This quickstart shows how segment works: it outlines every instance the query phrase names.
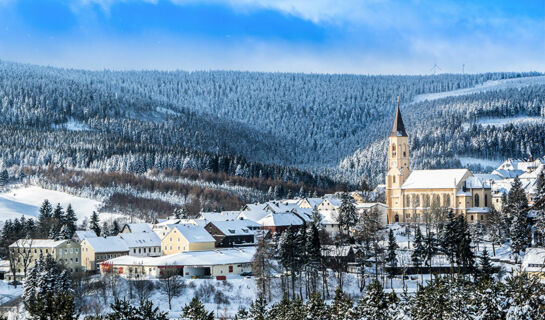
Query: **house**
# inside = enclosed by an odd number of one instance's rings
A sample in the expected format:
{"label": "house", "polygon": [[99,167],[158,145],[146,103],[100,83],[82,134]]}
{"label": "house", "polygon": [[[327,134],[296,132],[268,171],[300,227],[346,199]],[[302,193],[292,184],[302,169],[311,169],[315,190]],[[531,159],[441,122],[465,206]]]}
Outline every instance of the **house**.
{"label": "house", "polygon": [[203,226],[207,223],[203,220],[187,219],[168,219],[164,220],[157,221],[157,223],[152,225],[152,231],[158,235],[161,240],[169,233],[174,225],[182,224],[189,225],[198,225]]}
{"label": "house", "polygon": [[356,203],[355,208],[356,206],[356,211],[360,214],[371,211],[375,210],[378,214],[380,224],[383,226],[387,225],[388,221],[387,212],[388,214],[388,206],[385,204],[378,202],[373,202],[369,203]]}
{"label": "house", "polygon": [[101,264],[101,274],[114,273],[127,278],[160,278],[161,276],[177,274],[187,277],[215,277],[219,280],[224,280],[227,276],[239,275],[251,272],[251,262],[256,251],[255,247],[242,247],[217,250],[185,252],[159,257],[143,257],[125,256],[112,259],[106,261]]}
{"label": "house", "polygon": [[255,243],[256,239],[255,240],[256,231],[249,229],[247,224],[253,224],[254,226],[261,227],[260,225],[250,220],[235,220],[233,221],[213,221],[208,223],[205,227],[205,230],[216,240],[215,247],[229,247],[245,245],[251,245]]}
{"label": "house", "polygon": [[392,130],[389,136],[388,159],[388,170],[386,176],[386,203],[388,207],[388,223],[423,222],[433,209],[440,208],[447,210],[451,210],[456,214],[463,215],[468,222],[486,222],[489,204],[491,206],[491,186],[487,181],[476,177],[467,169],[410,170],[410,154],[409,141],[398,105],[395,116]]}
{"label": "house", "polygon": [[338,265],[347,264],[353,262],[355,262],[356,258],[356,253],[353,248],[349,245],[323,245],[321,248],[321,253],[326,265],[331,265],[340,264]]}
{"label": "house", "polygon": [[146,232],[150,233],[154,231],[152,229],[149,223],[132,223],[130,224],[125,224],[122,229],[120,233],[142,233]]}
{"label": "house", "polygon": [[304,198],[300,200],[299,199],[298,205],[300,208],[304,208],[315,209],[319,206],[323,199],[321,198]]}
{"label": "house", "polygon": [[73,238],[71,239],[78,243],[81,243],[82,240],[86,238],[92,238],[97,237],[96,233],[94,231],[90,230],[77,230],[74,234]]}
{"label": "house", "polygon": [[257,223],[261,225],[265,230],[269,230],[273,234],[280,234],[289,228],[299,228],[304,225],[304,221],[294,213],[290,212],[285,212],[283,213],[270,213],[258,221]]}
{"label": "house", "polygon": [[337,211],[340,207],[342,203],[341,199],[334,194],[330,194],[332,195],[328,195],[324,196],[323,201],[318,205],[317,210],[320,211]]}
{"label": "house", "polygon": [[528,274],[537,276],[541,278],[541,279],[545,279],[545,248],[529,248],[526,252],[524,258],[522,262],[522,270]]}
{"label": "house", "polygon": [[[41,256],[50,255],[57,261],[63,264],[70,272],[78,272],[81,268],[81,256],[79,244],[71,240],[34,239],[20,239],[9,246],[10,256],[13,257],[10,262],[10,270],[16,270],[15,280],[21,280],[29,269],[34,266],[36,262]],[[14,280],[13,271],[10,271],[6,278],[9,282]]]}
{"label": "house", "polygon": [[112,236],[108,237],[85,238],[81,243],[81,264],[86,271],[90,272],[98,270],[101,262],[117,257],[129,254],[129,248],[126,241],[119,236]]}
{"label": "house", "polygon": [[142,232],[138,233],[122,233],[118,235],[126,242],[129,249],[129,255],[134,256],[152,257],[161,255],[161,239],[153,232]]}
{"label": "house", "polygon": [[216,241],[203,227],[195,225],[177,224],[172,226],[172,228],[162,240],[161,244],[163,256],[182,252],[191,251],[214,250]]}

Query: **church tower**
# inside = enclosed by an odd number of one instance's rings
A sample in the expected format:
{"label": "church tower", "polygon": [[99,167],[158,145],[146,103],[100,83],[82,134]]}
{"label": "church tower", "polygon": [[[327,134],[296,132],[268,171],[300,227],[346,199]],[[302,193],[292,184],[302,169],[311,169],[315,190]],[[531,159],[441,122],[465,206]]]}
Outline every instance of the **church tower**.
{"label": "church tower", "polygon": [[409,166],[410,162],[408,138],[399,108],[399,96],[397,99],[397,107],[392,130],[389,137],[388,158],[388,171],[386,177],[386,200],[388,207],[388,223],[399,222],[404,222],[403,213],[404,204],[401,187],[410,174],[410,170]]}

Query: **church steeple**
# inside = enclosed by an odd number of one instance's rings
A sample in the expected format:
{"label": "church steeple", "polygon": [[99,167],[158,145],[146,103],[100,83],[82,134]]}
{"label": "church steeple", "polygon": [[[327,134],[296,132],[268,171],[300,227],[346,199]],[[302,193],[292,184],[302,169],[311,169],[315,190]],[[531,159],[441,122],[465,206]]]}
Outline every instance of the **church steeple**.
{"label": "church steeple", "polygon": [[397,107],[393,126],[392,130],[390,134],[390,137],[397,136],[406,137],[408,136],[406,132],[402,118],[399,107],[399,95],[397,98]]}

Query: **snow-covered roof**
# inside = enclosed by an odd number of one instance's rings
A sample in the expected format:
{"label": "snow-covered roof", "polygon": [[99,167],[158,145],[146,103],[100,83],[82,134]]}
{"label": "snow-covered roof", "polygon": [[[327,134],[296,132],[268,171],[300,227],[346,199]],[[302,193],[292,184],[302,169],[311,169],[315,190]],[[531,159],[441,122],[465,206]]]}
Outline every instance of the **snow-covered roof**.
{"label": "snow-covered roof", "polygon": [[207,266],[246,263],[250,263],[252,260],[256,250],[256,247],[242,247],[240,248],[233,248],[217,250],[199,251],[184,252],[160,257],[146,257],[124,256],[112,259],[105,262],[114,265],[118,265],[122,266],[127,265],[152,266]]}
{"label": "snow-covered roof", "polygon": [[149,232],[149,233],[153,232],[150,226],[150,224],[146,223],[132,223],[130,224],[126,224],[124,228],[127,227],[128,227],[131,233],[136,233]]}
{"label": "snow-covered roof", "polygon": [[344,257],[348,256],[351,250],[351,246],[347,245],[335,246],[337,245],[322,245],[321,250],[322,256],[337,257]]}
{"label": "snow-covered roof", "polygon": [[338,221],[338,214],[336,211],[324,210],[319,212],[322,218],[322,219],[321,223],[324,225],[335,225],[339,224]]}
{"label": "snow-covered roof", "polygon": [[269,201],[271,202],[267,202],[265,207],[264,208],[265,211],[274,212],[283,212],[290,211],[295,208],[298,208],[297,202],[285,201]]}
{"label": "snow-covered roof", "polygon": [[251,220],[257,222],[269,214],[271,212],[261,209],[259,210],[255,209],[257,210],[241,211],[237,218],[238,219],[246,219]]}
{"label": "snow-covered roof", "polygon": [[494,174],[490,173],[492,174],[474,174],[473,176],[482,180],[488,181],[488,182],[492,181],[501,180],[502,178],[502,177],[496,174]]}
{"label": "snow-covered roof", "polygon": [[492,172],[492,173],[500,176],[505,179],[512,178],[514,178],[522,174],[525,171],[519,170],[509,170],[497,169]]}
{"label": "snow-covered roof", "polygon": [[266,203],[256,203],[252,204],[247,204],[243,207],[243,211],[259,211],[264,209],[266,205]]}
{"label": "snow-covered roof", "polygon": [[9,245],[9,247],[24,248],[54,248],[70,240],[63,240],[43,239],[20,239]]}
{"label": "snow-covered roof", "polygon": [[139,233],[122,233],[118,235],[127,243],[129,248],[150,247],[161,247],[161,239],[155,233],[141,232]]}
{"label": "snow-covered roof", "polygon": [[258,221],[259,224],[265,227],[282,226],[296,226],[304,224],[302,219],[295,214],[291,212],[287,212],[283,213],[270,213],[263,218]]}
{"label": "snow-covered roof", "polygon": [[187,241],[191,243],[208,242],[215,242],[215,240],[202,226],[192,225],[182,225],[178,224],[172,226],[173,230],[178,230]]}
{"label": "snow-covered roof", "polygon": [[489,211],[490,210],[486,207],[470,207],[468,208],[467,209],[467,213],[488,213]]}
{"label": "snow-covered roof", "polygon": [[88,238],[97,237],[96,233],[92,230],[78,230],[75,232],[75,236],[79,239],[82,240]]}
{"label": "snow-covered roof", "polygon": [[[236,220],[232,221],[212,221],[208,223],[212,224],[220,230],[224,235],[229,236],[250,235],[254,235],[255,231],[249,229],[247,223],[245,223],[249,220]],[[259,226],[261,226],[257,223],[253,222]]]}
{"label": "snow-covered roof", "polygon": [[438,170],[416,170],[412,171],[408,178],[403,184],[402,189],[442,189],[455,188],[466,175],[471,173],[466,169],[440,169]]}
{"label": "snow-covered roof", "polygon": [[119,236],[110,236],[108,237],[103,237],[89,238],[85,239],[93,249],[96,253],[119,252],[129,251],[129,247],[126,241]]}
{"label": "snow-covered roof", "polygon": [[335,194],[331,194],[333,195],[326,195],[324,196],[324,200],[327,200],[332,206],[336,207],[340,207],[342,203],[342,200]]}
{"label": "snow-covered roof", "polygon": [[211,221],[222,221],[233,220],[237,218],[240,213],[240,211],[224,211],[220,212],[201,212],[200,215],[199,219]]}
{"label": "snow-covered roof", "polygon": [[545,248],[532,248],[528,249],[527,248],[524,258],[522,262],[522,267],[524,271],[531,272],[545,272]]}
{"label": "snow-covered roof", "polygon": [[298,204],[305,200],[308,202],[311,207],[311,208],[315,208],[324,200],[321,198],[307,198],[300,200]]}
{"label": "snow-covered roof", "polygon": [[470,177],[469,177],[465,180],[466,188],[473,189],[490,189],[491,187],[488,181],[489,180],[484,180],[480,178],[474,176]]}
{"label": "snow-covered roof", "polygon": [[356,203],[355,205],[356,209],[360,209],[365,210],[371,209],[375,207],[383,207],[387,208],[387,205],[383,203],[375,202],[371,202],[369,203]]}

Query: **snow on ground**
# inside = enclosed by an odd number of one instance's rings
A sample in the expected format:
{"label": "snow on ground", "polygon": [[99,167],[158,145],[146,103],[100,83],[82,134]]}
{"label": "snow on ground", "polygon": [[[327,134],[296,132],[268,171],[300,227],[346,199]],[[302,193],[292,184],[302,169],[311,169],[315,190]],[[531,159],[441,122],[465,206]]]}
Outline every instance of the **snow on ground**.
{"label": "snow on ground", "polygon": [[88,131],[91,129],[84,123],[71,118],[65,123],[57,125],[52,125],[53,130],[54,129],[65,129],[69,131]]}
{"label": "snow on ground", "polygon": [[469,95],[476,93],[490,91],[524,87],[532,85],[545,85],[545,76],[537,76],[535,77],[527,77],[519,78],[488,81],[480,85],[469,88],[462,89],[444,92],[424,94],[418,95],[413,99],[413,103],[420,102],[427,100],[429,101],[455,96]]}
{"label": "snow on ground", "polygon": [[[58,202],[65,209],[70,203],[79,220],[89,216],[100,207],[102,203],[96,200],[74,196],[66,193],[42,188],[37,186],[25,186],[12,189],[6,192],[0,193],[0,221],[17,218],[24,216],[28,218],[33,217],[37,217],[39,213],[39,208],[45,199],[49,200],[54,208]],[[108,219],[116,214],[100,213],[101,220]]]}
{"label": "snow on ground", "polygon": [[21,295],[23,290],[22,286],[20,285],[16,288],[12,286],[8,285],[8,283],[3,281],[0,281],[0,304],[3,304]]}
{"label": "snow on ground", "polygon": [[502,127],[508,124],[518,125],[529,124],[545,124],[545,117],[533,116],[517,116],[519,117],[495,118],[482,118],[477,120],[477,124],[480,124],[484,126],[491,126]]}
{"label": "snow on ground", "polygon": [[478,164],[482,166],[483,168],[485,167],[489,167],[496,168],[504,161],[500,160],[487,159],[481,158],[469,157],[459,156],[458,158],[464,168],[466,166],[469,164]]}

